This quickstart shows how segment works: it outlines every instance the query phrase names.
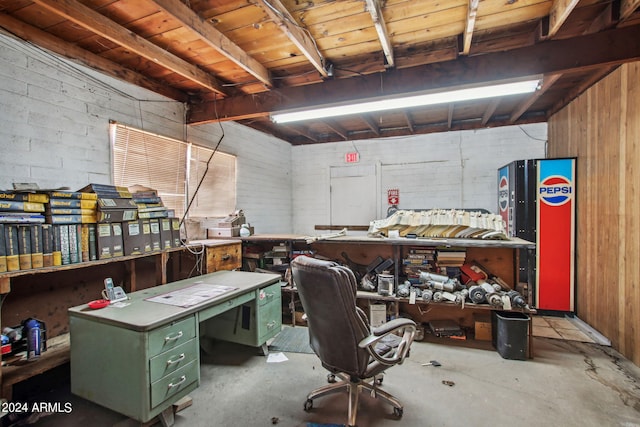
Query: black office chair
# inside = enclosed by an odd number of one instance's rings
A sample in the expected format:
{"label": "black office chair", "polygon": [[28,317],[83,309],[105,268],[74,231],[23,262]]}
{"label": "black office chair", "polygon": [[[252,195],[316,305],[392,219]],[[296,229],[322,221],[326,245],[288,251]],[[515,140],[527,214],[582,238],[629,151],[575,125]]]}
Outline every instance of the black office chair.
{"label": "black office chair", "polygon": [[[307,318],[311,347],[320,359],[323,366],[331,372],[328,376],[329,382],[335,382],[319,388],[308,394],[304,407],[308,412],[313,406],[313,399],[336,392],[347,391],[349,396],[348,418],[350,427],[355,425],[358,405],[359,392],[363,389],[393,406],[395,415],[399,418],[403,413],[403,407],[397,399],[378,387],[382,382],[382,373],[390,367],[401,363],[408,354],[417,327],[411,319],[400,318],[392,320],[376,328],[371,328],[366,315],[356,304],[357,283],[351,270],[334,262],[315,259],[305,256],[298,256],[291,263],[293,277]],[[336,376],[343,380],[335,383]],[[402,333],[401,337],[394,333]]]}

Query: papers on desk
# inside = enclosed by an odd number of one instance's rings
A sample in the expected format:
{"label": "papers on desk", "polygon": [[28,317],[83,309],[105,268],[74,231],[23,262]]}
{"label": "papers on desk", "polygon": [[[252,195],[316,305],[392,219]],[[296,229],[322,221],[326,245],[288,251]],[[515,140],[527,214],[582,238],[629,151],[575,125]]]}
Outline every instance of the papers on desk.
{"label": "papers on desk", "polygon": [[177,306],[185,308],[193,306],[219,297],[238,288],[234,287],[197,282],[194,285],[178,290],[148,298],[147,301]]}

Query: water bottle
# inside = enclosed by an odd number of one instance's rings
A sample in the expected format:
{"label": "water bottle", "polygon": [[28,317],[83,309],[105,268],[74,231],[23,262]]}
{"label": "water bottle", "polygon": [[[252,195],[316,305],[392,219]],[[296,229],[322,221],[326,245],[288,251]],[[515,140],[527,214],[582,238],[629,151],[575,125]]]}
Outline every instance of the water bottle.
{"label": "water bottle", "polygon": [[40,322],[35,319],[29,319],[25,321],[24,327],[26,331],[27,347],[27,360],[35,360],[39,358],[41,353],[42,346],[41,337],[41,326]]}

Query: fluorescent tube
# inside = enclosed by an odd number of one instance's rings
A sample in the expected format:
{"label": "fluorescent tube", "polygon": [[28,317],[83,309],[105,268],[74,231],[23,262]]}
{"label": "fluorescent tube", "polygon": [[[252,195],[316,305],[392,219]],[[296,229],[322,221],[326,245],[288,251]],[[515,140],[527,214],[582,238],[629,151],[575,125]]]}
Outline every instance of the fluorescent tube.
{"label": "fluorescent tube", "polygon": [[276,123],[284,123],[298,121],[372,112],[396,109],[403,109],[420,106],[432,105],[488,98],[520,94],[533,92],[539,87],[540,79],[524,81],[450,90],[442,92],[434,92],[394,98],[392,97],[349,104],[322,107],[318,108],[271,114],[271,120]]}

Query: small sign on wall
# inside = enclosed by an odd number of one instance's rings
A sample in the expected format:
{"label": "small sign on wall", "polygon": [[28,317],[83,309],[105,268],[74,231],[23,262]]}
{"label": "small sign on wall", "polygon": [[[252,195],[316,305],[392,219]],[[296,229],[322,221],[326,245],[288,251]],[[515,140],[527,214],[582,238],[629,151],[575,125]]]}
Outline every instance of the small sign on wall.
{"label": "small sign on wall", "polygon": [[359,153],[357,152],[349,152],[345,154],[345,162],[348,163],[355,163],[359,162]]}
{"label": "small sign on wall", "polygon": [[388,189],[388,204],[391,205],[398,205],[399,203],[399,189]]}

